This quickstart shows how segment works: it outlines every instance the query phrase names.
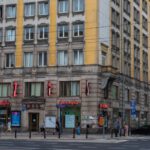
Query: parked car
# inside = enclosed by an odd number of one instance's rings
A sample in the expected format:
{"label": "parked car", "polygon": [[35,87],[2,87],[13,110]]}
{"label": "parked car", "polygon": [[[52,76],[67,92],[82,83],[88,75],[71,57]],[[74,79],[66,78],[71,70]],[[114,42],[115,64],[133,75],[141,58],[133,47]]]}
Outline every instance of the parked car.
{"label": "parked car", "polygon": [[131,134],[137,134],[146,135],[150,135],[150,125],[144,125],[138,128],[132,129],[131,130]]}

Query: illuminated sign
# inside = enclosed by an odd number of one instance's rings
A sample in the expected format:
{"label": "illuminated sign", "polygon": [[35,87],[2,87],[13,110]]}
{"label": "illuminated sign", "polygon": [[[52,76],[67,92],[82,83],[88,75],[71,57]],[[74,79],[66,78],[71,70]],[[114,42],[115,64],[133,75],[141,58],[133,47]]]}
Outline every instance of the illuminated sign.
{"label": "illuminated sign", "polygon": [[20,127],[21,125],[21,112],[19,111],[12,111],[11,114],[11,126],[14,127]]}

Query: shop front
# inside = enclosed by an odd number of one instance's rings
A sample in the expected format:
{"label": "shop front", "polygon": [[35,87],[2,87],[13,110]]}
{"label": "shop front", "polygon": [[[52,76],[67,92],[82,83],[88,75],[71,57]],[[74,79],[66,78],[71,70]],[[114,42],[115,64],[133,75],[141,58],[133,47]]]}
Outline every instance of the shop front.
{"label": "shop front", "polygon": [[24,99],[22,102],[23,108],[22,117],[23,115],[22,123],[24,128],[25,128],[31,131],[39,131],[41,126],[43,125],[44,121],[45,103],[45,99]]}
{"label": "shop front", "polygon": [[11,109],[10,102],[7,100],[3,100],[1,101],[0,102],[0,127],[5,130],[6,128],[7,130],[8,122],[10,122],[11,114]]}
{"label": "shop front", "polygon": [[74,128],[80,124],[81,120],[81,106],[79,101],[67,101],[63,100],[65,101],[60,101],[57,103],[57,107],[59,112],[59,119],[61,128],[70,129]]}

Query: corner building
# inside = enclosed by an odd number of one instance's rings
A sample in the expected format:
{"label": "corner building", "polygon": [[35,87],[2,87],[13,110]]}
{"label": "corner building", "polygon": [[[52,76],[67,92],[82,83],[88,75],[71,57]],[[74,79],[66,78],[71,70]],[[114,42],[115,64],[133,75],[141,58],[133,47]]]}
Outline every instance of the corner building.
{"label": "corner building", "polygon": [[[5,128],[11,118],[11,111],[21,111],[21,130],[29,130],[38,131],[45,121],[45,117],[56,117],[60,122],[62,128],[69,128],[80,123],[83,130],[89,123],[93,131],[99,130],[98,119],[100,115],[105,112],[106,125],[109,126],[118,117],[131,126],[136,126],[149,123],[149,83],[149,63],[150,57],[148,49],[149,45],[149,1],[145,0],[125,0],[122,2],[119,0],[10,0],[1,0],[0,3],[0,124]],[[131,117],[131,112],[130,101],[136,101],[136,116]],[[101,104],[107,104],[107,109],[103,108]],[[67,121],[72,118],[72,124]]]}

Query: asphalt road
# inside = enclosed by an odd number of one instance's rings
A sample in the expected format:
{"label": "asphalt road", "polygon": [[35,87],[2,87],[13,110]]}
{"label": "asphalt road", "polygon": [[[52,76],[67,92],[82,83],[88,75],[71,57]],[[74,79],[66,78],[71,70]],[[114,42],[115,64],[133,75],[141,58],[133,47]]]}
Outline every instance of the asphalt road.
{"label": "asphalt road", "polygon": [[94,143],[72,142],[66,142],[42,141],[38,141],[20,140],[0,140],[0,150],[150,150],[150,139],[143,139],[141,140],[132,140],[120,143]]}

